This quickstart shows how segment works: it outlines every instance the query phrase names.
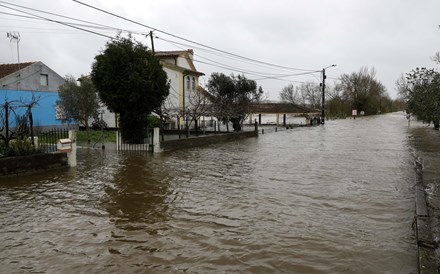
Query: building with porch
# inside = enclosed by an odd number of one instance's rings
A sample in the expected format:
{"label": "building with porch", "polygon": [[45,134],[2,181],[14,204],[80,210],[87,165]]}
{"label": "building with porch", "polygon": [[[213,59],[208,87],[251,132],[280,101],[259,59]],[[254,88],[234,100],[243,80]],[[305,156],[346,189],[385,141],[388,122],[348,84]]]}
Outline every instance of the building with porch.
{"label": "building with porch", "polygon": [[260,124],[274,124],[279,127],[280,123],[280,116],[282,116],[282,125],[285,126],[288,124],[301,124],[304,122],[305,125],[310,123],[310,119],[311,119],[315,116],[319,116],[319,111],[314,110],[304,107],[292,104],[293,103],[281,103],[266,102],[262,103],[255,103],[250,106],[249,121],[250,125],[254,123],[254,119]]}

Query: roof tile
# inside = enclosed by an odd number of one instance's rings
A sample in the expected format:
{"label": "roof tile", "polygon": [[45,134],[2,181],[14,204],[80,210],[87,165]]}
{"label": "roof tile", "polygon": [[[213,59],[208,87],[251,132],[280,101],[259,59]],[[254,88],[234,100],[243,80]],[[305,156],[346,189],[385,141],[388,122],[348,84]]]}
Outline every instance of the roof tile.
{"label": "roof tile", "polygon": [[27,63],[23,63],[5,64],[0,64],[0,79],[5,77],[26,67],[35,63],[36,62],[25,62]]}

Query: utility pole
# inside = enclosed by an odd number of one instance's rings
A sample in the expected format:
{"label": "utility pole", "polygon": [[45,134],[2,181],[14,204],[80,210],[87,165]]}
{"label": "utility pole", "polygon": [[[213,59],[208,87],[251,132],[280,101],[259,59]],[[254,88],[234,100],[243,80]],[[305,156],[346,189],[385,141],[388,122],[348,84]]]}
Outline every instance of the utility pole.
{"label": "utility pole", "polygon": [[20,36],[21,35],[17,32],[18,33],[14,32],[7,32],[7,37],[10,38],[10,41],[16,40],[17,46],[17,54],[18,62],[16,63],[20,63],[19,46]]}
{"label": "utility pole", "polygon": [[325,81],[326,77],[325,70],[328,68],[337,66],[335,65],[337,64],[333,64],[333,65],[326,67],[322,69],[322,76],[323,74],[322,81],[322,85],[321,83],[322,89],[322,100],[321,117],[321,124],[325,124]]}
{"label": "utility pole", "polygon": [[321,117],[321,124],[324,124],[325,122],[325,81],[326,77],[325,72],[325,68],[323,68],[322,73],[323,74],[322,81],[322,100]]}
{"label": "utility pole", "polygon": [[150,31],[150,36],[151,42],[153,56],[155,54],[154,41],[153,35],[153,31]]}

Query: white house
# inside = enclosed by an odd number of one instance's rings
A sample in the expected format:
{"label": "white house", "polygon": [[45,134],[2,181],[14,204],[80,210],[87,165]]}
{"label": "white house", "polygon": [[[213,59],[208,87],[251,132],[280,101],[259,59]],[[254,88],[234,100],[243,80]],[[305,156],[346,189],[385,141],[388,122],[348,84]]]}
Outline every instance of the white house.
{"label": "white house", "polygon": [[[193,50],[191,49],[181,51],[158,51],[154,53],[159,59],[164,71],[166,72],[170,85],[169,96],[165,99],[163,110],[168,119],[167,124],[170,129],[176,129],[178,120],[182,127],[185,125],[185,115],[195,110],[195,105],[201,102],[196,102],[205,94],[200,92],[199,81],[199,77],[204,75],[195,68],[193,61]],[[115,118],[115,114],[111,112],[103,105],[100,109],[100,113],[102,113],[102,117],[109,127],[117,127],[117,118]]]}
{"label": "white house", "polygon": [[194,110],[195,106],[200,103],[200,96],[202,96],[198,90],[199,88],[199,77],[205,75],[197,70],[193,62],[193,55],[194,53],[192,49],[182,51],[159,51],[154,53],[159,58],[164,70],[167,74],[170,84],[170,92],[164,104],[164,108],[169,120],[169,125],[171,129],[176,128],[178,120],[182,126],[183,124],[185,115]]}

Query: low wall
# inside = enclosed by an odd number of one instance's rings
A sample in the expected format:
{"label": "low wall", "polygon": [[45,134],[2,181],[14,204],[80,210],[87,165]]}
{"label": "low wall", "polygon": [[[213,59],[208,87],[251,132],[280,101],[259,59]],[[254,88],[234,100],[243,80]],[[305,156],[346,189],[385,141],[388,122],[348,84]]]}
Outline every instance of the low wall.
{"label": "low wall", "polygon": [[210,135],[195,137],[190,138],[186,139],[170,140],[161,142],[160,146],[163,151],[170,151],[185,148],[197,147],[206,145],[211,144],[230,141],[244,138],[253,137],[257,137],[259,132],[253,131],[248,132],[239,132]]}
{"label": "low wall", "polygon": [[61,152],[53,153],[38,154],[25,156],[9,157],[0,159],[0,176],[8,176],[25,174],[29,173],[40,172],[49,169],[64,167],[68,167],[68,162],[67,153]]}
{"label": "low wall", "polygon": [[437,264],[436,257],[437,244],[433,239],[433,228],[431,227],[431,223],[435,216],[433,216],[432,210],[429,210],[425,190],[426,187],[423,178],[423,158],[418,157],[415,162],[415,169],[416,173],[415,180],[415,188],[416,192],[415,197],[415,206],[416,212],[414,219],[413,228],[415,228],[415,234],[417,243],[418,257],[418,274],[425,274],[439,273],[439,269]]}

